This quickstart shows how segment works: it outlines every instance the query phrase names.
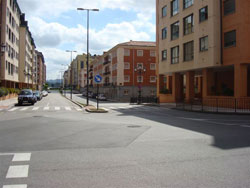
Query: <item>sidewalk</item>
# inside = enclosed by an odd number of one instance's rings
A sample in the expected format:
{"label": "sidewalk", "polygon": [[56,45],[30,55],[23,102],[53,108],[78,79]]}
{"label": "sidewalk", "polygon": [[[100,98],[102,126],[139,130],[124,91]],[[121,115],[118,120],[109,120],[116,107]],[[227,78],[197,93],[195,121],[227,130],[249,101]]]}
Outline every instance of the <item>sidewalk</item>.
{"label": "sidewalk", "polygon": [[13,106],[17,103],[17,97],[15,98],[9,99],[1,101],[0,102],[0,109],[4,109],[9,108]]}

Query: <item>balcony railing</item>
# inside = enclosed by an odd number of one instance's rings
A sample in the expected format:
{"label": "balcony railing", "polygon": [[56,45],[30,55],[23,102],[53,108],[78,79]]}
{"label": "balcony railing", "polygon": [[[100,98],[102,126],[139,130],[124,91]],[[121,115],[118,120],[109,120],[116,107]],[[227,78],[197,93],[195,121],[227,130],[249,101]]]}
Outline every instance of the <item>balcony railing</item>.
{"label": "balcony railing", "polygon": [[111,73],[112,72],[108,71],[102,74],[106,75],[110,75]]}
{"label": "balcony railing", "polygon": [[89,72],[92,72],[93,70],[93,68],[91,68],[90,67]]}
{"label": "balcony railing", "polygon": [[107,65],[107,64],[111,63],[111,60],[107,60],[105,61],[104,61],[103,65]]}

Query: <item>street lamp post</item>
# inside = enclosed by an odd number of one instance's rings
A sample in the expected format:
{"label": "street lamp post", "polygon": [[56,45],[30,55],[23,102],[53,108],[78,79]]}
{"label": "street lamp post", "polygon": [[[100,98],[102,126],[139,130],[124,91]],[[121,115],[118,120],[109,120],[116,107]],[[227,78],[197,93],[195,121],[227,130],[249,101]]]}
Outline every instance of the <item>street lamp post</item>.
{"label": "street lamp post", "polygon": [[[70,74],[71,80],[70,78],[71,92],[71,101],[72,99],[72,95],[73,91],[72,80],[73,79],[72,74],[73,71],[72,70],[73,70],[71,65],[71,73],[70,72],[71,76]],[[72,63],[72,55],[74,51],[76,53],[78,51],[67,50],[65,51],[71,53],[71,62],[69,63]]]}
{"label": "street lamp post", "polygon": [[81,8],[77,8],[77,10],[83,11],[87,11],[87,63],[86,61],[87,68],[87,107],[89,104],[89,94],[88,96],[89,90],[89,11],[99,11],[99,9],[89,9]]}
{"label": "street lamp post", "polygon": [[[141,104],[142,100],[142,90],[141,86],[142,88],[141,83],[141,79],[140,81],[140,82],[138,86],[138,99],[137,103],[140,104]],[[139,67],[135,68],[135,72],[139,72],[138,73],[140,77],[141,78],[142,78],[142,73],[147,71],[146,70],[146,69],[141,66],[137,66]]]}

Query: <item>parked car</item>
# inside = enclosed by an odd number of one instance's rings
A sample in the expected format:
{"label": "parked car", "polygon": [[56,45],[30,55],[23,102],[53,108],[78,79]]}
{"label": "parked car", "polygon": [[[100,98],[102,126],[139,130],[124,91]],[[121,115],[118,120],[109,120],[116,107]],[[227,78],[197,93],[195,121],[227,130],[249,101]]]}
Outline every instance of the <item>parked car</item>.
{"label": "parked car", "polygon": [[43,92],[42,90],[42,94],[44,98],[45,97],[48,95],[48,92],[44,90]]}
{"label": "parked car", "polygon": [[92,97],[93,93],[94,92],[89,92],[88,95],[88,97]]}
{"label": "parked car", "polygon": [[33,105],[37,102],[37,98],[36,97],[33,93],[32,90],[28,89],[23,89],[25,90],[21,90],[20,94],[18,96],[18,105],[22,105],[24,103],[29,103]]}
{"label": "parked car", "polygon": [[103,94],[99,94],[98,97],[98,99],[102,101],[106,101],[107,99],[105,95]]}
{"label": "parked car", "polygon": [[86,97],[87,96],[87,92],[85,91],[83,91],[82,96]]}
{"label": "parked car", "polygon": [[43,97],[41,92],[39,91],[35,91],[32,93],[36,96],[38,101],[40,101],[42,98]]}
{"label": "parked car", "polygon": [[92,93],[91,98],[96,99],[97,97],[97,93]]}

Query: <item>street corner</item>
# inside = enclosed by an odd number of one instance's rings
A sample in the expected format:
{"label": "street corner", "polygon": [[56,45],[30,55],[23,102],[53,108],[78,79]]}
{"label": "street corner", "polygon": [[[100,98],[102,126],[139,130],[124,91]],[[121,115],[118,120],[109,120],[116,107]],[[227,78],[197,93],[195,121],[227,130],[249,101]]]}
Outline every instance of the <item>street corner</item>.
{"label": "street corner", "polygon": [[96,107],[92,106],[86,106],[85,109],[87,112],[92,113],[107,113],[110,111],[108,109],[104,108],[99,108],[97,109]]}

